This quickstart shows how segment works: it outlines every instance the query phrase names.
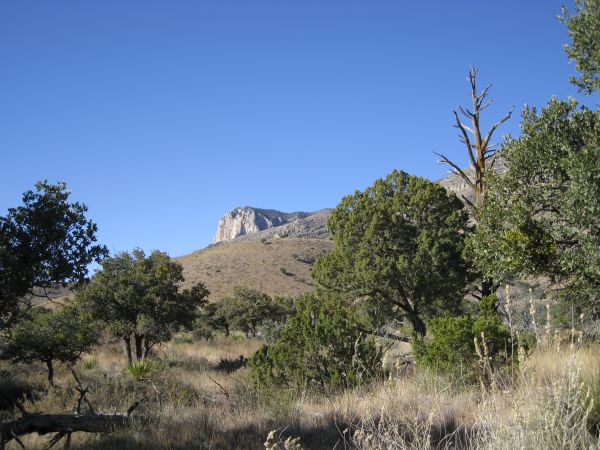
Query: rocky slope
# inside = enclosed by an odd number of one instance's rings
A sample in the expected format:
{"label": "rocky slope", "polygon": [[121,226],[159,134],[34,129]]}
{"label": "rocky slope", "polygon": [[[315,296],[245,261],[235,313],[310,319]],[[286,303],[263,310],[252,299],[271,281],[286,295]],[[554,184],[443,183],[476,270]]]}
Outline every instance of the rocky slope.
{"label": "rocky slope", "polygon": [[299,212],[286,213],[274,210],[254,208],[247,206],[236,208],[227,213],[220,219],[214,239],[214,243],[230,240],[238,237],[281,226],[289,223],[293,221],[300,220],[310,215],[309,213]]}
{"label": "rocky slope", "polygon": [[331,251],[334,243],[329,239],[318,239],[306,237],[280,237],[272,236],[262,240],[248,239],[238,239],[217,244],[175,259],[184,266],[185,288],[199,281],[205,283],[210,292],[210,301],[218,301],[231,294],[236,286],[245,286],[259,289],[270,295],[296,296],[313,290],[313,284],[310,274],[310,269],[318,257]]}

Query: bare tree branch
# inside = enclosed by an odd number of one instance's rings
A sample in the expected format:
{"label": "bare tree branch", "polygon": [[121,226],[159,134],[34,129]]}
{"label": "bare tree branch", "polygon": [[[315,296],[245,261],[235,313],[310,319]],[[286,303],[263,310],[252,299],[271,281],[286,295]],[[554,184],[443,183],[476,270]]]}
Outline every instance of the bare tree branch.
{"label": "bare tree branch", "polygon": [[[456,111],[453,111],[456,121],[456,127],[460,129],[463,136],[463,141],[466,145],[467,146],[468,154],[472,164],[474,165],[476,164],[475,157],[470,140],[469,139],[468,134],[466,129],[461,122]],[[472,130],[471,133],[473,133]]]}
{"label": "bare tree branch", "polygon": [[21,448],[26,449],[26,446],[24,444],[17,435],[13,432],[12,434],[11,432],[12,437],[17,443]]}
{"label": "bare tree branch", "polygon": [[493,125],[492,126],[488,132],[485,139],[483,141],[483,148],[487,147],[487,145],[493,134],[498,127],[511,118],[511,116],[514,110],[514,106],[501,120],[497,122]]}
{"label": "bare tree branch", "polygon": [[472,181],[460,167],[451,161],[446,157],[439,153],[435,152],[433,153],[442,158],[437,162],[451,166],[454,170],[452,172],[462,177],[467,183],[472,188],[474,188],[474,184]]}
{"label": "bare tree branch", "polygon": [[131,415],[140,404],[147,399],[148,396],[146,395],[137,401],[129,407],[126,413],[127,417],[131,416]]}
{"label": "bare tree branch", "polygon": [[468,198],[463,195],[461,195],[461,197],[463,200],[469,207],[474,208],[475,208],[475,206]]}
{"label": "bare tree branch", "polygon": [[228,391],[219,383],[215,380],[209,375],[208,374],[208,378],[219,387],[223,395],[228,399],[229,399],[230,395]]}

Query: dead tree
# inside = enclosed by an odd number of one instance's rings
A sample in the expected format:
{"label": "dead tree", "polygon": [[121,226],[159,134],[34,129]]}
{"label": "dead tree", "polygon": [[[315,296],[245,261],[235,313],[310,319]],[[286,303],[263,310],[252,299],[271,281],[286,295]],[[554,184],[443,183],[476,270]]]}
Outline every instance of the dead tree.
{"label": "dead tree", "polygon": [[440,158],[439,162],[451,166],[451,172],[461,177],[474,192],[475,204],[466,199],[470,206],[480,208],[484,205],[485,193],[485,172],[493,167],[496,157],[497,144],[491,144],[492,137],[497,128],[510,118],[514,108],[491,127],[487,133],[483,133],[480,127],[480,113],[492,104],[492,100],[486,100],[491,84],[487,85],[481,93],[477,93],[476,79],[478,70],[473,65],[469,72],[468,80],[471,88],[472,110],[458,106],[458,111],[470,122],[470,126],[462,122],[457,111],[453,111],[455,119],[455,127],[459,129],[461,133],[458,138],[466,145],[471,167],[473,168],[473,176],[469,176],[466,171],[442,154],[436,153]]}
{"label": "dead tree", "polygon": [[[71,434],[75,432],[102,433],[111,432],[122,429],[129,429],[136,423],[147,424],[148,420],[146,417],[138,416],[133,419],[132,414],[139,405],[144,401],[145,397],[131,405],[126,412],[110,414],[97,414],[86,396],[89,391],[89,386],[84,388],[74,371],[71,371],[76,381],[75,389],[80,393],[75,408],[75,414],[54,414],[30,413],[15,399],[15,403],[22,415],[20,418],[0,424],[0,450],[4,450],[7,443],[14,439],[21,448],[26,448],[20,437],[32,433],[37,433],[41,435],[53,434],[49,439],[44,449],[50,449],[65,437],[65,448],[70,447]],[[82,406],[87,406],[87,411],[82,412]]]}
{"label": "dead tree", "polygon": [[[463,179],[473,192],[475,203],[463,195],[463,199],[475,212],[484,206],[486,189],[485,182],[486,172],[492,169],[497,157],[497,144],[491,144],[492,136],[499,126],[511,118],[514,108],[498,121],[486,132],[482,132],[480,124],[480,113],[492,104],[492,100],[487,100],[491,84],[487,85],[482,92],[478,94],[476,81],[478,69],[471,65],[468,78],[471,90],[472,110],[459,105],[458,109],[461,114],[471,124],[468,125],[462,122],[458,112],[454,110],[455,125],[460,131],[459,138],[466,146],[472,172],[464,170],[441,153],[434,153],[441,158],[438,162],[450,166],[451,172]],[[483,279],[478,289],[479,294],[473,294],[478,300],[490,294],[495,290],[491,280]],[[467,172],[472,173],[471,177]],[[474,216],[476,222],[476,214]]]}

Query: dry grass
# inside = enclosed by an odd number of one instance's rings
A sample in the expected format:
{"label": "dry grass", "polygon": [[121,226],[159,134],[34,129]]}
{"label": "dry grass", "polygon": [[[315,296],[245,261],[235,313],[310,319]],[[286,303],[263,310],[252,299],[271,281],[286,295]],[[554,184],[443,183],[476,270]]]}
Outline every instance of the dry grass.
{"label": "dry grass", "polygon": [[[152,417],[152,426],[148,429],[109,435],[75,434],[72,447],[78,449],[261,449],[268,433],[277,429],[283,442],[288,436],[299,437],[303,449],[399,449],[472,448],[494,449],[531,448],[599,448],[597,439],[588,431],[598,409],[590,399],[600,397],[598,393],[600,366],[598,344],[551,346],[529,355],[514,381],[498,383],[502,388],[488,390],[437,374],[415,371],[351,391],[323,394],[282,390],[259,390],[251,383],[249,370],[244,368],[230,374],[216,370],[218,359],[251,355],[262,343],[258,340],[219,338],[211,342],[198,342],[191,344],[165,343],[154,355],[164,363],[150,382],[135,382],[123,374],[124,359],[117,344],[109,344],[86,356],[77,369],[84,381],[92,386],[92,400],[97,410],[107,412],[126,409],[133,401],[148,393],[150,398],[137,412]],[[56,389],[45,388],[36,404],[26,404],[29,409],[49,412],[70,410],[74,403],[73,382],[65,367],[58,367]],[[9,367],[32,383],[45,386],[45,373],[40,365]],[[24,443],[30,448],[43,448],[46,437],[29,436]],[[17,449],[16,444],[10,443],[8,449]]]}
{"label": "dry grass", "polygon": [[217,301],[232,293],[235,286],[252,286],[270,295],[295,296],[311,291],[313,287],[310,275],[311,264],[318,256],[330,252],[333,246],[332,241],[325,239],[299,238],[272,238],[265,242],[257,241],[236,241],[219,244],[175,259],[184,266],[185,287],[202,280],[211,292],[211,301]]}

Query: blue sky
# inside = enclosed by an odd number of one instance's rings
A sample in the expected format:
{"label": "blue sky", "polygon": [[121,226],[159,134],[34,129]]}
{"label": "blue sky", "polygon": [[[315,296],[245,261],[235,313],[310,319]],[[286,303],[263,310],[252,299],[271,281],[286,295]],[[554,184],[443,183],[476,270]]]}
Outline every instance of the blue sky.
{"label": "blue sky", "polygon": [[[515,105],[517,114],[499,133],[518,134],[519,112],[525,104],[544,105],[551,96],[581,98],[567,80],[573,69],[561,48],[568,35],[556,18],[563,2],[550,0],[490,2],[457,0],[418,2],[366,0],[220,1],[30,1],[6,0],[0,3],[0,215],[20,202],[21,195],[39,179],[66,180],[75,198],[89,205],[89,216],[99,224],[99,240],[113,251],[136,248],[165,250],[175,257],[203,247],[211,242],[219,217],[235,206],[247,205],[284,210],[315,210],[336,205],[342,196],[365,187],[396,168],[436,180],[446,169],[436,163],[435,150],[466,165],[468,159],[452,125],[452,109],[469,102],[466,75],[470,63],[479,66],[481,84],[493,82],[491,97],[496,101],[483,121],[487,124]],[[598,97],[582,99],[593,107]]]}

